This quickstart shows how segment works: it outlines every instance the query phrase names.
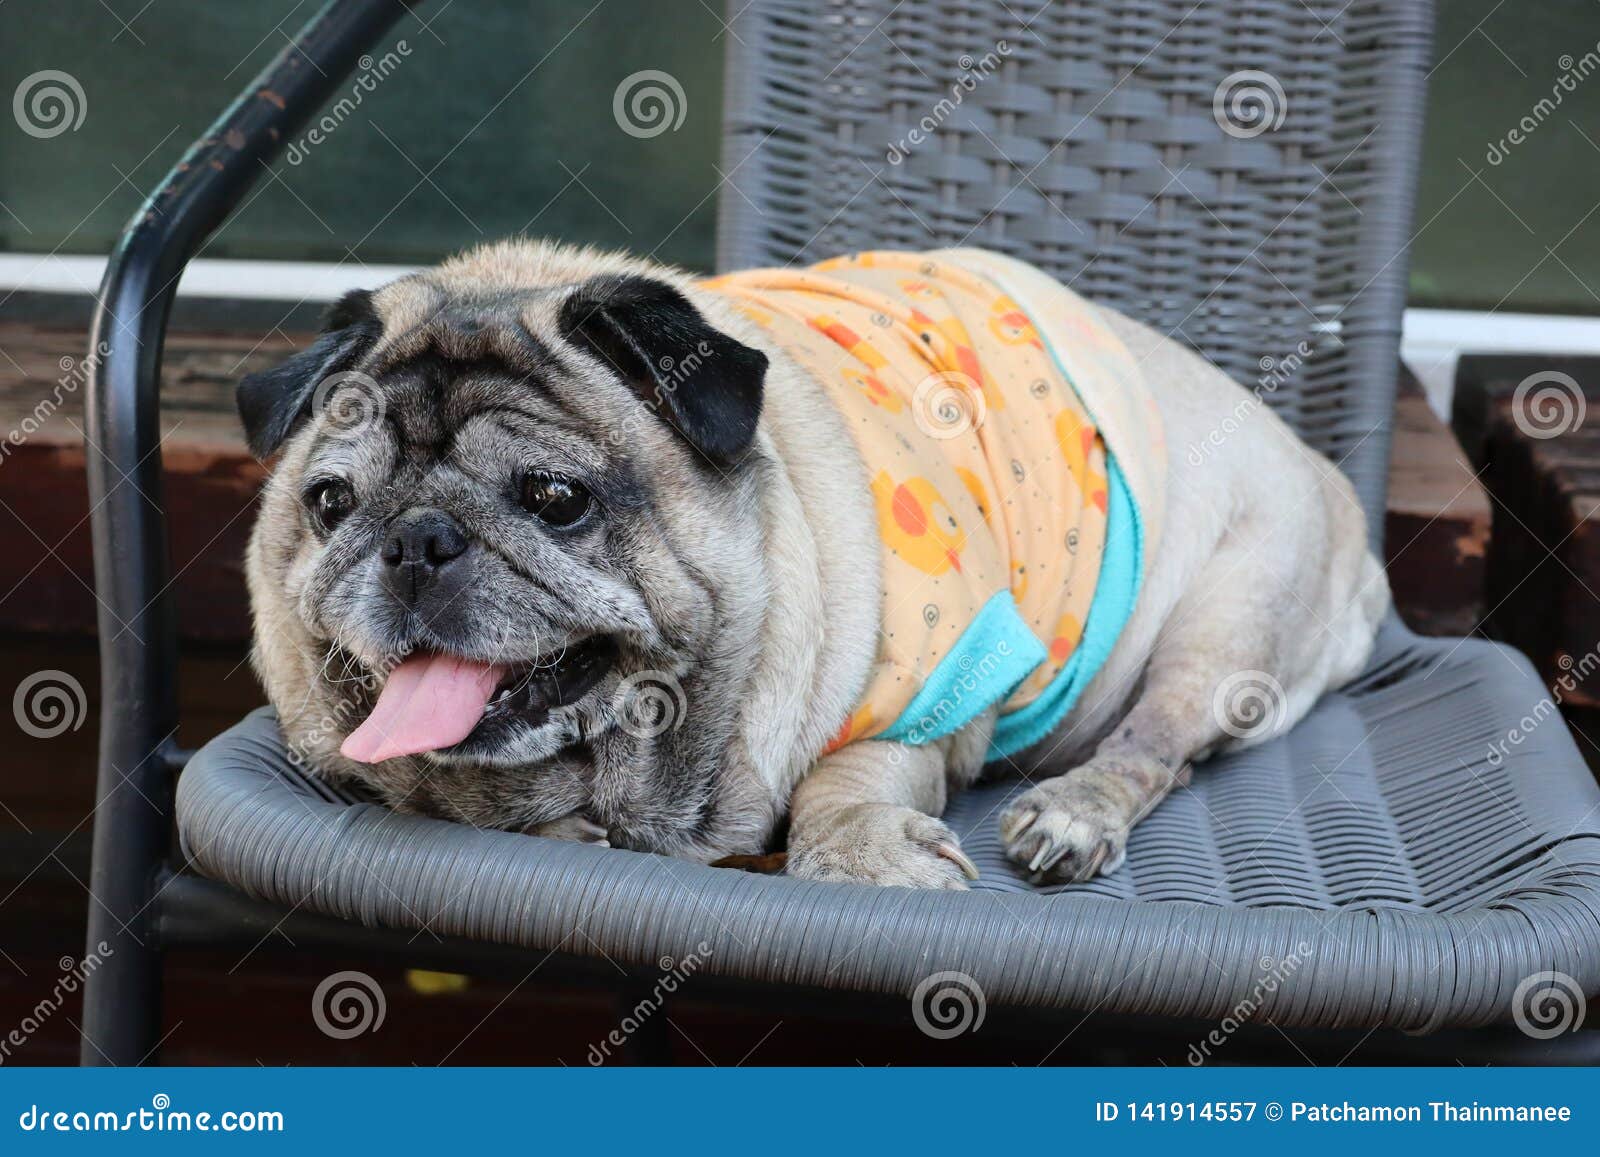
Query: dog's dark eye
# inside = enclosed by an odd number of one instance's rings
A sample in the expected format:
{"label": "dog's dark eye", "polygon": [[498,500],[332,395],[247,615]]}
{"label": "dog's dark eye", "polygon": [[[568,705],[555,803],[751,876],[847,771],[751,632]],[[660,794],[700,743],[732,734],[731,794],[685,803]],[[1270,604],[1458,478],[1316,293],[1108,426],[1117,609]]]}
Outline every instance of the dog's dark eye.
{"label": "dog's dark eye", "polygon": [[530,473],[523,479],[520,495],[521,506],[550,525],[561,527],[571,526],[581,520],[590,509],[592,497],[585,487],[575,481],[543,473]]}
{"label": "dog's dark eye", "polygon": [[341,480],[329,480],[314,485],[307,494],[307,505],[318,524],[325,531],[331,531],[355,509],[355,494],[349,484]]}

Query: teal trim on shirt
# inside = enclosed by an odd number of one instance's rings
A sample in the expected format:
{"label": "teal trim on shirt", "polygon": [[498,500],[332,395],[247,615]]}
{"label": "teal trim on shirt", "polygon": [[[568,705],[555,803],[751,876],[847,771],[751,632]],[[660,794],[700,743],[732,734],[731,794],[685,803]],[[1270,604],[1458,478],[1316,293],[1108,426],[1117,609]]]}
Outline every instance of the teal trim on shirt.
{"label": "teal trim on shirt", "polygon": [[[1133,611],[1142,581],[1145,544],[1144,522],[1116,458],[1116,448],[1107,444],[1108,505],[1105,544],[1095,590],[1079,644],[1065,665],[1040,696],[1018,710],[999,716],[986,759],[1006,758],[1043,740],[1063,720],[1104,664]],[[1048,650],[1023,621],[1009,590],[993,595],[966,630],[954,650],[941,661],[902,715],[881,737],[908,743],[925,743],[954,732],[997,703],[1002,703],[1048,656]],[[1091,401],[1082,395],[1049,338],[1049,329],[1031,320],[1055,367],[1095,420]],[[969,270],[995,285],[1020,305],[1029,295],[1011,293],[1003,278],[987,270]],[[986,661],[991,672],[973,685],[972,669]],[[1003,664],[996,664],[997,648],[1004,646]]]}
{"label": "teal trim on shirt", "polygon": [[1108,454],[1108,501],[1106,543],[1096,586],[1082,637],[1067,663],[1039,697],[1017,711],[1000,716],[986,758],[992,760],[1010,756],[1044,739],[1073,707],[1082,692],[1104,664],[1132,612],[1141,582],[1143,537],[1137,509],[1121,471],[1114,459]]}
{"label": "teal trim on shirt", "polygon": [[1048,657],[1048,651],[1023,620],[1009,589],[991,596],[961,635],[954,647],[937,665],[897,720],[877,738],[920,745],[950,735],[1010,696],[1018,685]]}

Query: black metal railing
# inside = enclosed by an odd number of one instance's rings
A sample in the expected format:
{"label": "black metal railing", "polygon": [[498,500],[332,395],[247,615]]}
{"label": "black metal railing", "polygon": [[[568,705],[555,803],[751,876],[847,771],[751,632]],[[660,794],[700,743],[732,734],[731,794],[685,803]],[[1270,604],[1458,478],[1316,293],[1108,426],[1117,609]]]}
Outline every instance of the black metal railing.
{"label": "black metal railing", "polygon": [[87,456],[102,673],[101,729],[88,943],[104,963],[85,986],[83,1061],[87,1064],[138,1064],[148,1060],[160,1036],[161,978],[155,891],[170,850],[177,714],[177,632],[171,582],[159,436],[159,374],[165,330],[178,281],[188,261],[260,178],[275,157],[408,8],[406,0],[331,0],[290,42],[171,170],[124,230],[109,261],[91,331],[86,406]]}

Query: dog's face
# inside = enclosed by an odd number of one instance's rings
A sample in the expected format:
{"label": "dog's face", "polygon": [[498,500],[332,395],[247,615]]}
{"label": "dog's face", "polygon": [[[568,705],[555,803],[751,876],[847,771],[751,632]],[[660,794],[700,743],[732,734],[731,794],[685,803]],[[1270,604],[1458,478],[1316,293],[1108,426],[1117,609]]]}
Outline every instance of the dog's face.
{"label": "dog's face", "polygon": [[759,503],[752,499],[765,357],[713,327],[669,280],[592,270],[589,255],[540,249],[537,261],[465,261],[341,303],[313,347],[240,385],[240,410],[257,453],[284,452],[266,493],[249,565],[257,628],[257,660],[292,748],[325,771],[362,780],[397,808],[518,831],[577,812],[608,828],[619,843],[670,851],[714,846],[740,654],[751,644],[749,577],[759,565]]}

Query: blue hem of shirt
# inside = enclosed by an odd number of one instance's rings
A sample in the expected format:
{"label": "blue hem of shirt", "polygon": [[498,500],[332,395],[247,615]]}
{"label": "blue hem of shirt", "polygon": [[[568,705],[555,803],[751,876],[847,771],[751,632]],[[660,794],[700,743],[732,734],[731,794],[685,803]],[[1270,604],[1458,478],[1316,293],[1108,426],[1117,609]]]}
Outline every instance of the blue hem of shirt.
{"label": "blue hem of shirt", "polygon": [[[895,722],[880,735],[881,739],[920,745],[951,734],[1009,696],[1048,656],[1048,650],[1024,622],[1009,590],[992,595]],[[1140,584],[1142,538],[1132,497],[1119,466],[1108,456],[1108,509],[1106,546],[1083,635],[1067,663],[1036,700],[998,719],[986,759],[1006,758],[1044,739],[1068,712],[1103,665],[1132,612]]]}
{"label": "blue hem of shirt", "polygon": [[946,656],[940,660],[901,715],[879,738],[910,744],[922,744],[949,735],[1010,696],[1017,686],[1046,659],[1048,651],[1023,620],[1010,591],[1003,589],[986,602]]}
{"label": "blue hem of shirt", "polygon": [[[986,760],[1004,759],[1043,740],[1069,712],[1106,661],[1133,610],[1142,581],[1144,528],[1141,516],[1111,447],[1107,447],[1108,502],[1105,546],[1095,590],[1079,644],[1063,668],[1035,701],[998,719]],[[1029,674],[1048,658],[1048,650],[1023,621],[1009,589],[992,596],[965,630],[953,651],[941,660],[907,708],[880,738],[908,743],[925,743],[953,733],[995,704],[1002,703]],[[1034,325],[1062,378],[1076,391],[1072,379],[1044,329]],[[991,674],[975,684],[972,669],[987,661]],[[1003,280],[986,272],[979,274],[1006,292]],[[1079,396],[1094,419],[1089,401]]]}
{"label": "blue hem of shirt", "polygon": [[1073,707],[1086,686],[1101,669],[1132,612],[1140,584],[1142,564],[1142,529],[1138,523],[1137,511],[1120,468],[1108,454],[1108,512],[1106,546],[1082,638],[1067,663],[1039,697],[1017,711],[999,717],[987,757],[988,761],[1008,757],[1044,739]]}

